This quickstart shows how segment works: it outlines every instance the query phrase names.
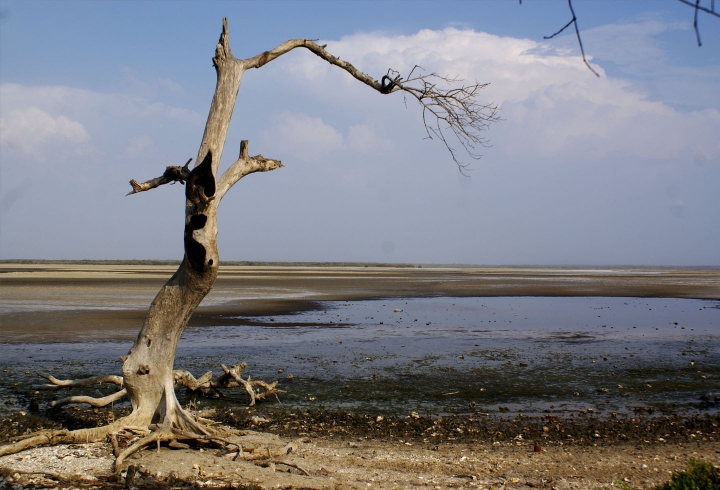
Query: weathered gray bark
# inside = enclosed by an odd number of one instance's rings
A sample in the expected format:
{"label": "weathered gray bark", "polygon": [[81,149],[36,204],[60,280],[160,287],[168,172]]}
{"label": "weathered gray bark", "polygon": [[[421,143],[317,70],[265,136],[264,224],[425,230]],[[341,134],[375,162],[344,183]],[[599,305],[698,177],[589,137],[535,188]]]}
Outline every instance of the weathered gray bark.
{"label": "weathered gray bark", "polygon": [[217,84],[195,166],[189,174],[181,174],[185,180],[186,212],[184,241],[185,257],[177,271],[163,287],[152,303],[144,324],[128,355],[123,361],[123,378],[133,409],[133,423],[142,426],[152,423],[205,433],[205,429],[184,412],[177,401],[174,390],[173,363],[178,342],[192,313],[212,288],[218,273],[219,259],[216,239],[217,233],[217,208],[224,194],[242,177],[252,172],[273,170],[282,167],[281,162],[260,157],[250,158],[247,153],[247,141],[242,144],[240,157],[218,181],[216,177],[245,65],[232,57],[228,38],[227,21],[223,20],[222,34],[213,60],[217,73]]}

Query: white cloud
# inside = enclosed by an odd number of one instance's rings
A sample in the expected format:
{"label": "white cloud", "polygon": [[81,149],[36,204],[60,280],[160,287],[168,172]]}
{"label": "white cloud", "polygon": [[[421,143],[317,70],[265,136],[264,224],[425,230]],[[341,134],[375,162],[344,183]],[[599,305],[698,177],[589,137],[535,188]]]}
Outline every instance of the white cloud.
{"label": "white cloud", "polygon": [[53,117],[51,114],[36,107],[33,106],[14,110],[0,116],[0,146],[18,148],[26,154],[39,153],[39,147],[47,142],[56,142],[76,144],[89,143],[90,137],[83,125],[64,116]]}
{"label": "white cloud", "polygon": [[[379,78],[391,67],[406,75],[417,63],[429,72],[492,83],[479,95],[482,101],[500,104],[503,121],[494,125],[490,134],[497,153],[531,159],[539,155],[560,158],[574,158],[580,149],[588,158],[599,159],[618,153],[633,157],[672,158],[682,154],[698,155],[704,163],[720,161],[720,147],[714,130],[720,120],[720,112],[715,108],[683,112],[657,100],[649,100],[644,91],[630,80],[607,77],[601,66],[597,68],[603,77],[598,79],[589,72],[573,49],[564,49],[565,41],[557,45],[531,40],[497,36],[481,32],[448,28],[439,31],[423,30],[413,35],[399,36],[365,33],[344,37],[338,41],[326,41],[331,52],[353,62],[356,67]],[[292,83],[302,85],[317,98],[331,99],[341,113],[355,113],[358,109],[375,114],[386,113],[388,103],[341,71],[311,56],[295,56],[279,69],[293,72]],[[679,26],[650,19],[640,23],[594,29],[592,33],[604,58],[628,65],[636,56],[655,59],[657,63],[667,64],[653,36]],[[613,35],[634,41],[632,52],[628,54],[612,39]],[[409,99],[408,106],[419,122],[419,108]],[[714,80],[717,70],[710,66],[704,80]],[[422,136],[422,126],[414,130]],[[710,84],[704,91],[711,94]]]}
{"label": "white cloud", "polygon": [[380,137],[369,125],[363,124],[349,127],[347,138],[348,146],[354,151],[361,153],[374,153],[380,151],[386,151],[392,148],[392,140]]}
{"label": "white cloud", "polygon": [[[12,154],[30,156],[36,162],[68,160],[67,164],[101,166],[109,169],[109,165],[122,161],[138,166],[151,162],[161,169],[193,154],[197,143],[186,135],[195,134],[199,143],[204,117],[193,111],[123,94],[110,94],[64,86],[31,86],[9,83],[0,85],[0,143],[5,151],[5,162]],[[165,149],[161,154],[157,149],[160,145]],[[32,172],[32,166],[27,166],[27,172]]]}
{"label": "white cloud", "polygon": [[[382,96],[306,51],[297,51],[245,76],[223,159],[232,160],[241,138],[251,141],[251,150],[285,162],[284,170],[256,177],[225,199],[221,239],[229,260],[385,260],[482,263],[626,263],[636,261],[659,263],[718,263],[718,196],[720,111],[715,94],[720,70],[710,62],[688,67],[672,66],[666,45],[656,44],[657,26],[647,25],[632,47],[633,55],[657,62],[645,85],[641,74],[618,75],[618,66],[632,66],[632,57],[622,58],[624,39],[613,44],[613,36],[632,35],[632,29],[598,31],[609,44],[593,51],[612,76],[596,79],[581,62],[572,37],[564,44],[496,36],[465,29],[424,30],[408,36],[359,34],[328,42],[328,50],[378,79],[391,67],[407,73],[416,63],[442,75],[459,75],[469,81],[492,82],[480,95],[481,101],[501,103],[503,119],[487,133],[493,144],[468,178],[459,175],[442,144],[425,138],[419,106],[397,94]],[[57,123],[62,119],[80,124],[90,139],[82,143],[68,139],[68,124],[36,148],[58,163],[40,171],[19,151],[3,151],[0,211],[22,199],[22,213],[6,212],[1,221],[5,256],[28,256],[28,242],[37,245],[37,256],[182,256],[182,242],[175,239],[182,223],[182,189],[170,186],[126,199],[127,180],[157,177],[166,165],[180,165],[197,152],[212,88],[206,84],[210,71],[202,77],[188,79],[189,95],[162,81],[117,84],[132,93],[109,94],[62,86],[28,87],[10,83],[0,86],[0,117],[37,108]],[[60,139],[65,148],[92,144],[98,150],[90,159],[53,154]],[[58,252],[55,237],[65,234],[69,219],[81,233],[68,251]],[[264,202],[264,213],[232,213],[234,201],[237,210],[248,203]],[[202,115],[177,102],[181,97],[202,102]],[[57,201],[78,210],[71,216],[61,215]],[[657,94],[673,92],[672,103]],[[664,191],[671,184],[677,188],[671,196]],[[321,165],[300,165],[303,160]]]}
{"label": "white cloud", "polygon": [[319,118],[315,118],[302,113],[283,112],[274,118],[271,128],[263,132],[261,136],[264,141],[281,155],[286,155],[308,161],[317,160],[333,151],[343,149],[343,135],[331,126],[327,125]]}
{"label": "white cloud", "polygon": [[[645,69],[649,66],[667,62],[667,53],[657,42],[658,36],[669,31],[689,29],[688,22],[669,22],[656,15],[647,15],[637,20],[604,25],[590,29],[583,29],[582,36],[586,54],[598,60],[605,60],[634,69]],[[567,34],[559,37],[550,42],[542,44],[542,48],[547,52],[562,55],[580,56],[580,52],[576,36],[573,30]]]}
{"label": "white cloud", "polygon": [[116,93],[105,93],[65,86],[28,86],[12,83],[0,84],[0,95],[3,111],[29,107],[38,107],[50,113],[62,115],[77,120],[91,116],[103,116],[107,117],[130,116],[137,118],[158,117],[170,118],[182,123],[198,124],[204,123],[205,117],[198,113],[184,108],[171,106],[157,102],[152,102],[144,98]]}
{"label": "white cloud", "polygon": [[151,99],[165,95],[178,96],[182,97],[187,95],[185,88],[178,83],[166,78],[156,79],[145,79],[139,76],[136,71],[128,67],[123,67],[121,79],[123,92],[146,99]]}
{"label": "white cloud", "polygon": [[152,153],[153,154],[157,153],[157,147],[151,138],[147,135],[135,135],[129,140],[124,152],[125,156],[132,159]]}

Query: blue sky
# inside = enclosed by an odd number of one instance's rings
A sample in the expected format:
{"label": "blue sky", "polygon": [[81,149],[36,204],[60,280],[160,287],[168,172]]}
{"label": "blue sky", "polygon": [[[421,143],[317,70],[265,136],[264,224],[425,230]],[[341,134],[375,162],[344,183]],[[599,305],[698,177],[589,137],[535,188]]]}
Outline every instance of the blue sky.
{"label": "blue sky", "polygon": [[430,263],[598,265],[720,265],[720,19],[700,15],[703,48],[697,48],[690,9],[675,1],[575,1],[586,52],[601,76],[598,80],[582,64],[574,35],[543,41],[571,18],[565,1],[393,2],[142,2],[16,2],[0,2],[0,258],[91,259],[177,259],[182,256],[183,194],[179,185],[127,197],[129,179],[145,180],[159,175],[166,165],[182,164],[197,153],[216,79],[211,62],[223,15],[229,18],[231,46],[236,57],[250,57],[294,37],[318,39],[332,52],[379,79],[389,67],[405,72],[416,63],[431,71],[490,83],[480,100],[499,104],[502,119],[486,133],[492,144],[472,166],[469,179],[460,175],[441,143],[425,140],[418,107],[397,96],[380,96],[307,52],[294,52],[244,76],[223,160],[227,164],[235,157],[240,139],[250,139],[250,152],[283,160],[283,170],[245,178],[224,198],[219,215],[219,252],[224,260],[363,261]]}

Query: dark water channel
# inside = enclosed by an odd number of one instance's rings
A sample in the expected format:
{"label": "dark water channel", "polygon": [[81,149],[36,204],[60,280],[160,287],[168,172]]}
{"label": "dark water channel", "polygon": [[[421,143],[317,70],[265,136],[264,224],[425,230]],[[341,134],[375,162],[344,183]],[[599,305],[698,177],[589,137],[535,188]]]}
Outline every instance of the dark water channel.
{"label": "dark water channel", "polygon": [[[187,328],[179,347],[175,367],[187,369],[199,376],[208,369],[220,374],[220,366],[248,362],[247,374],[267,381],[279,378],[284,408],[309,407],[377,413],[431,414],[476,411],[491,413],[569,413],[592,408],[595,413],[643,411],[717,413],[720,405],[720,302],[682,299],[527,297],[496,297],[488,298],[423,298],[321,303],[323,309],[284,316],[246,318],[243,326]],[[44,370],[63,378],[120,373],[119,357],[128,351],[129,342],[83,342],[75,343],[0,344],[0,413],[20,409],[34,396],[42,401],[52,399],[46,394],[35,395],[27,386],[35,371]],[[247,403],[239,392],[220,404]],[[84,394],[108,393],[97,389],[84,390]]]}

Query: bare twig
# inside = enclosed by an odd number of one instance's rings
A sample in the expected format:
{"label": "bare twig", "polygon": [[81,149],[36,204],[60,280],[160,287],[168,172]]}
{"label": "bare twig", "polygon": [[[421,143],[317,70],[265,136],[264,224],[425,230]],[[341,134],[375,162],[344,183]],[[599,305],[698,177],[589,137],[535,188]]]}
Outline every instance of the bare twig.
{"label": "bare twig", "polygon": [[696,0],[696,2],[694,10],[694,23],[693,23],[697,41],[699,47],[703,46],[702,45],[698,25],[698,16],[699,8],[698,10],[700,0]]}
{"label": "bare twig", "polygon": [[[715,1],[711,0],[709,8],[701,5],[701,0],[696,0],[692,2],[688,0],[677,0],[681,3],[693,8],[694,12],[694,19],[693,24],[698,45],[700,48],[702,45],[698,23],[698,15],[700,11],[713,16],[720,18],[720,12],[715,11]],[[568,4],[573,18],[564,26],[559,30],[550,36],[544,36],[544,39],[551,39],[563,32],[568,27],[572,24],[574,25],[578,42],[581,52],[583,61],[586,65],[595,75],[599,77],[599,75],[589,64],[585,56],[583,44],[581,39],[576,16],[572,4],[572,0],[568,0]],[[520,5],[522,5],[522,0],[519,1]]]}
{"label": "bare twig", "polygon": [[695,29],[695,37],[698,42],[698,47],[702,46],[702,42],[700,40],[700,28],[698,28],[697,21],[698,12],[701,11],[714,16],[720,18],[720,12],[715,12],[715,0],[710,0],[710,8],[704,7],[700,4],[700,0],[695,0],[695,3],[690,2],[687,0],[678,0],[679,2],[691,7],[695,10],[695,14],[693,20],[693,26]]}
{"label": "bare twig", "polygon": [[580,48],[583,61],[590,71],[598,77],[600,76],[591,66],[587,60],[584,51],[584,49],[580,35],[580,32],[578,27],[577,18],[572,5],[572,0],[568,0],[568,4],[570,11],[572,15],[572,19],[564,26],[559,30],[553,34],[549,36],[544,36],[544,39],[551,39],[563,32],[564,30],[572,24],[574,24],[575,29],[578,42]]}
{"label": "bare twig", "polygon": [[699,10],[717,17],[720,18],[720,12],[715,11],[714,0],[711,0],[711,7],[709,8],[703,6],[698,3],[700,2],[696,0],[696,4],[687,0],[678,0],[679,2],[689,6],[695,9],[695,10]]}
{"label": "bare twig", "polygon": [[[482,158],[477,149],[488,146],[487,140],[480,135],[491,123],[499,120],[497,106],[492,104],[480,104],[477,99],[478,92],[489,84],[478,83],[464,84],[462,79],[439,75],[435,73],[423,73],[424,69],[416,64],[405,79],[391,69],[383,79],[388,84],[383,84],[382,88],[391,92],[401,91],[413,97],[423,108],[422,117],[428,139],[437,138],[443,143],[462,173],[469,167],[460,160],[456,150],[448,141],[445,131],[450,130],[467,154],[474,159]],[[446,84],[448,88],[441,86]]]}
{"label": "bare twig", "polygon": [[697,42],[699,47],[703,46],[702,45],[698,24],[698,14],[700,10],[706,13],[714,16],[720,18],[720,13],[715,11],[715,5],[714,0],[711,0],[710,9],[700,5],[700,0],[697,0],[693,3],[687,0],[677,0],[682,3],[693,8],[694,10],[694,20],[693,24],[696,35]]}

